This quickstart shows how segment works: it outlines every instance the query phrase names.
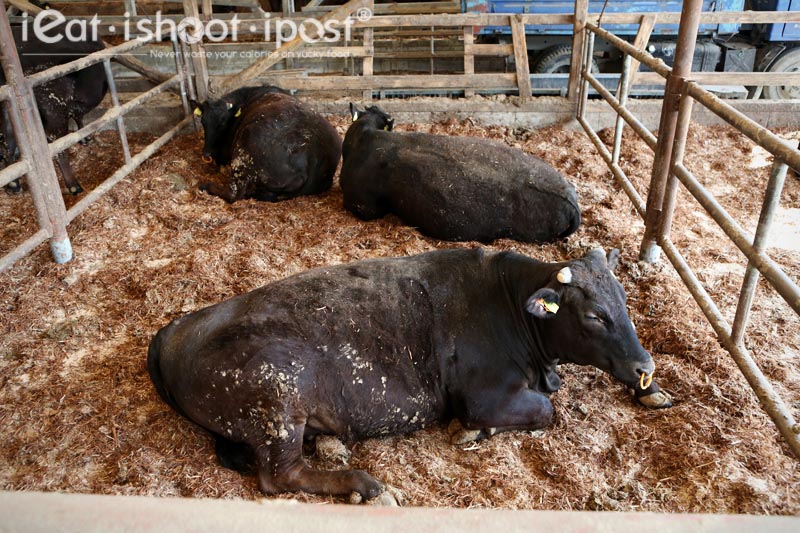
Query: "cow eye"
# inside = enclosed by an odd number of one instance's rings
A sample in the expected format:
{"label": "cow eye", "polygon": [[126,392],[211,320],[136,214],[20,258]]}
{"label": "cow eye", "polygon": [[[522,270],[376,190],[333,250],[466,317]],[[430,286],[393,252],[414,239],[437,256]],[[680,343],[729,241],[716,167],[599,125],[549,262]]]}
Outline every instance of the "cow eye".
{"label": "cow eye", "polygon": [[590,321],[595,322],[599,324],[604,325],[606,324],[606,321],[600,316],[592,312],[588,312],[585,314],[585,318]]}

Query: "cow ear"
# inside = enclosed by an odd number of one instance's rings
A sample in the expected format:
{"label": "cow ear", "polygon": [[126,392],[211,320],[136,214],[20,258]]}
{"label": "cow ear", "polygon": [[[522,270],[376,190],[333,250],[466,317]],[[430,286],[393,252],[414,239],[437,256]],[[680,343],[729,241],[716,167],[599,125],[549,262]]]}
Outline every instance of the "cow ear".
{"label": "cow ear", "polygon": [[620,251],[617,249],[610,249],[607,255],[607,259],[608,267],[612,272],[616,270],[619,264],[620,255]]}
{"label": "cow ear", "polygon": [[547,319],[555,316],[559,309],[560,297],[554,290],[547,288],[543,288],[536,291],[526,302],[526,310],[535,317],[541,319]]}

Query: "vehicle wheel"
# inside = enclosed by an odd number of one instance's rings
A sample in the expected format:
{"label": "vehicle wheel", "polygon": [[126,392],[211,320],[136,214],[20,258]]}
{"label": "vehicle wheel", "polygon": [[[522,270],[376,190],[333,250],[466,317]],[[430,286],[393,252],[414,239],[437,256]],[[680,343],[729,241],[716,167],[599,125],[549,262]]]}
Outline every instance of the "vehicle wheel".
{"label": "vehicle wheel", "polygon": [[[768,69],[769,72],[796,72],[800,71],[800,47],[785,50],[772,64]],[[770,99],[800,99],[800,86],[782,86],[764,86],[763,91],[763,98]]]}
{"label": "vehicle wheel", "polygon": [[[533,73],[569,73],[571,60],[572,50],[570,45],[557,45],[544,50],[537,61],[532,70]],[[598,72],[599,68],[594,58],[592,61],[592,72]]]}

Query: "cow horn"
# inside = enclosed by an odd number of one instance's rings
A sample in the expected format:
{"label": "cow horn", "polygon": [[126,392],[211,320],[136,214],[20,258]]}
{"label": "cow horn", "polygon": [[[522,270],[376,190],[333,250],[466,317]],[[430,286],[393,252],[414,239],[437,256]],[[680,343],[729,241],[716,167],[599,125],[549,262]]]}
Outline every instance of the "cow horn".
{"label": "cow horn", "polygon": [[558,272],[557,277],[558,281],[563,284],[567,284],[571,283],[572,279],[572,273],[570,267],[564,267]]}

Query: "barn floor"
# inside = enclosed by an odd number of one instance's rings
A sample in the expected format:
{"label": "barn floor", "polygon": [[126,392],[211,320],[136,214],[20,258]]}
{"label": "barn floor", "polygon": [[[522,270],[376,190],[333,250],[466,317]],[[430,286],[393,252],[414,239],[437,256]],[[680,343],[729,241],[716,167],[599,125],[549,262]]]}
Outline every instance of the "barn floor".
{"label": "barn floor", "polygon": [[[231,205],[197,191],[196,184],[214,175],[214,170],[200,161],[201,136],[190,133],[177,139],[74,222],[70,229],[77,258],[65,265],[53,265],[45,245],[0,277],[0,489],[90,493],[259,499],[255,480],[217,466],[210,437],[160,402],[145,371],[146,347],[154,332],[177,316],[309,268],[373,257],[413,254],[437,248],[476,245],[431,241],[393,218],[363,223],[343,210],[338,185],[326,194],[273,204],[244,201]],[[502,240],[490,245],[495,249],[512,249],[547,261],[578,257],[594,246],[620,247],[624,260],[618,275],[628,292],[630,311],[644,345],[656,358],[658,383],[675,397],[674,408],[653,412],[635,404],[625,387],[597,370],[567,365],[560,368],[564,388],[553,395],[556,423],[545,431],[505,433],[466,447],[451,447],[441,426],[408,435],[351,443],[350,467],[362,468],[400,489],[409,505],[434,507],[800,514],[800,463],[794,458],[671,267],[636,263],[643,226],[620,189],[610,183],[608,170],[583,133],[554,127],[524,132],[452,121],[401,128],[496,138],[538,155],[562,171],[576,185],[585,218],[582,227],[565,242],[541,246]],[[760,166],[751,142],[727,127],[696,127],[692,129],[686,159],[724,206],[749,230],[754,229],[770,167]],[[756,299],[748,345],[795,415],[800,418],[800,320],[780,298],[763,284]],[[696,204],[683,198],[672,236],[728,318],[732,316],[746,262]],[[71,154],[79,177],[87,191],[108,176],[122,160],[115,134],[105,131],[88,147],[73,147]],[[0,254],[34,231],[28,194],[13,197],[0,192]],[[645,144],[626,131],[622,163],[641,192],[647,186],[652,158]],[[780,240],[770,252],[796,281],[800,276],[800,253]],[[781,206],[787,212],[800,207],[800,179],[789,177]],[[313,464],[326,468],[342,468],[333,457],[310,457]],[[298,494],[281,496],[308,502],[331,502],[335,499]],[[134,150],[150,139],[141,135],[132,137]],[[348,123],[335,116],[332,120],[343,134]]]}

